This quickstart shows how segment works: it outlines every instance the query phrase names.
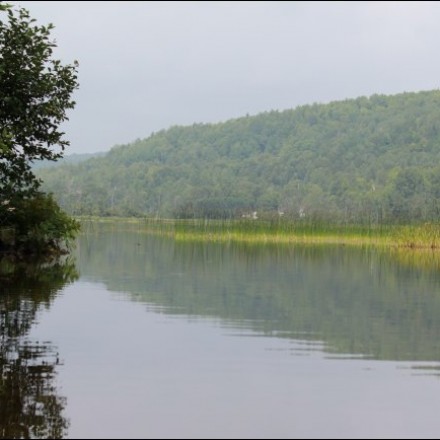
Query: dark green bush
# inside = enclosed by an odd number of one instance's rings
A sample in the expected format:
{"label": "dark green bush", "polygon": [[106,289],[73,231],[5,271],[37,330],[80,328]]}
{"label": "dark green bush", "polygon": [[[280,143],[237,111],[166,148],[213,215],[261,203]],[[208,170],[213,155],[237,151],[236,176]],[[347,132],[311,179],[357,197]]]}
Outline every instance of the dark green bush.
{"label": "dark green bush", "polygon": [[23,198],[9,201],[0,208],[0,249],[4,251],[15,252],[22,254],[38,254],[62,252],[68,248],[79,229],[79,223],[62,211],[51,195],[39,193],[31,198]]}

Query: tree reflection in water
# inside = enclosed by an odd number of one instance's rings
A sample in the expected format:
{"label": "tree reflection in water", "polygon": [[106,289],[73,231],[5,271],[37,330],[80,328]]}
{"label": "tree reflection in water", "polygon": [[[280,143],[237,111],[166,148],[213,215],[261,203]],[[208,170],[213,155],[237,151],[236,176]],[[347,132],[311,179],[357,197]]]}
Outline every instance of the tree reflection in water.
{"label": "tree reflection in water", "polygon": [[32,342],[28,338],[29,331],[36,320],[38,312],[44,308],[48,308],[61,288],[78,277],[74,264],[68,260],[47,263],[15,263],[3,257],[0,261],[0,438],[62,438],[66,436],[69,422],[63,415],[66,399],[58,395],[55,380],[57,366],[59,362],[57,349],[49,343]]}

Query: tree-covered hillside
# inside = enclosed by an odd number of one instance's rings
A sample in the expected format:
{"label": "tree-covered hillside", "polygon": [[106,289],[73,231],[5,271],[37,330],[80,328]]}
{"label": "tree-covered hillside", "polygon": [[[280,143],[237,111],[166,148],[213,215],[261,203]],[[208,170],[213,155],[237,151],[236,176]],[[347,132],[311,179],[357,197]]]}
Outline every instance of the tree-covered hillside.
{"label": "tree-covered hillside", "polygon": [[106,155],[75,165],[64,165],[40,171],[45,190],[52,191],[62,207],[74,214],[117,215],[157,215],[171,217],[208,217],[239,216],[256,210],[259,214],[283,212],[286,216],[362,222],[434,221],[440,214],[440,90],[390,96],[376,95],[326,104],[308,105],[285,111],[273,111],[253,116],[248,116],[218,124],[197,124],[187,127],[173,127],[128,145],[115,147]]}

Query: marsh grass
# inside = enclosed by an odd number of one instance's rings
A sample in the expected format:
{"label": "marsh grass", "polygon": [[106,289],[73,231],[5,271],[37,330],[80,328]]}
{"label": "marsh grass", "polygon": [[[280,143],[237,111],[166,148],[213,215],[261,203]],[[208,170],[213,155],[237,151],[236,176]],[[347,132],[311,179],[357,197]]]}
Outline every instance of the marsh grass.
{"label": "marsh grass", "polygon": [[280,220],[252,220],[248,219],[232,220],[219,220],[197,219],[192,220],[154,219],[145,219],[139,227],[141,231],[162,235],[166,235],[180,241],[246,242],[263,243],[332,244],[360,246],[370,246],[386,248],[440,249],[440,224],[428,224],[408,226],[392,225],[370,225],[332,224],[315,222]]}
{"label": "marsh grass", "polygon": [[334,224],[321,222],[278,220],[253,220],[249,219],[229,220],[195,219],[189,220],[149,218],[145,219],[131,218],[127,219],[119,218],[110,218],[88,217],[80,219],[83,232],[93,232],[97,225],[105,226],[113,228],[134,228],[139,232],[171,237],[179,241],[243,242],[256,243],[334,244],[356,246],[370,246],[384,248],[430,249],[435,250],[440,249],[440,224],[429,223],[418,225],[370,225]]}

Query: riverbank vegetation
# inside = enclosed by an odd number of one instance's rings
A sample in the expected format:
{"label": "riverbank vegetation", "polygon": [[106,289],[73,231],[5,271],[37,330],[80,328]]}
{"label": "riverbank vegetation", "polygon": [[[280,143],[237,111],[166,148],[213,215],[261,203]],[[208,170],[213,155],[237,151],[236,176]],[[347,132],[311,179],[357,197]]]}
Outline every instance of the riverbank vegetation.
{"label": "riverbank vegetation", "polygon": [[80,228],[80,223],[66,214],[53,199],[51,195],[38,193],[29,198],[18,198],[0,207],[0,254],[13,254],[20,257],[49,256],[66,252]]}
{"label": "riverbank vegetation", "polygon": [[143,233],[169,237],[179,241],[208,242],[218,242],[227,243],[234,242],[262,244],[311,244],[355,246],[388,249],[424,249],[435,250],[440,249],[440,224],[429,223],[414,225],[364,225],[325,223],[302,220],[276,219],[272,218],[254,220],[248,219],[231,220],[189,219],[178,220],[174,219],[94,217],[90,216],[79,218],[84,234],[93,233],[102,226],[118,229],[125,229]]}
{"label": "riverbank vegetation", "polygon": [[57,45],[49,38],[54,25],[42,26],[36,25],[27,10],[0,2],[0,254],[15,254],[18,258],[36,254],[49,254],[64,251],[66,242],[73,238],[80,225],[63,212],[53,197],[41,190],[41,180],[35,176],[33,165],[35,161],[55,161],[62,157],[65,147],[69,145],[58,126],[68,119],[66,111],[74,107],[75,103],[71,98],[73,91],[78,87],[76,62],[71,65],[64,65],[58,60],[52,58],[53,50]]}

